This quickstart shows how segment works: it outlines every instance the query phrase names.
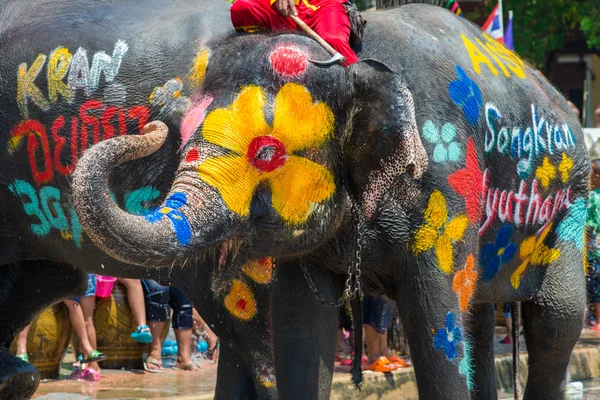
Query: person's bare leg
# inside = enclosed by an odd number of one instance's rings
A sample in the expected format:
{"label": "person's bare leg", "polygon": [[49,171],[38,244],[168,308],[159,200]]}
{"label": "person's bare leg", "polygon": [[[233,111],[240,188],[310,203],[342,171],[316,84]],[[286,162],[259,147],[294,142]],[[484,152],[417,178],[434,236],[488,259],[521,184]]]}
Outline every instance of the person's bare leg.
{"label": "person's bare leg", "polygon": [[147,368],[153,370],[162,370],[163,368],[161,363],[162,359],[162,345],[160,337],[166,320],[162,322],[150,322],[148,323],[152,336],[152,342],[148,346],[148,358],[154,358],[159,364],[151,362],[147,362]]}
{"label": "person's bare leg", "polygon": [[87,355],[91,354],[94,349],[90,343],[88,337],[83,314],[80,304],[74,300],[66,299],[63,303],[68,307],[71,324],[77,335],[80,342],[80,345],[83,353]]}
{"label": "person's bare leg", "polygon": [[31,323],[30,323],[18,334],[17,341],[17,350],[16,352],[17,356],[25,354],[26,356],[27,352],[27,337],[31,327]]}
{"label": "person's bare leg", "polygon": [[141,326],[147,325],[146,318],[144,298],[144,295],[140,280],[138,279],[134,279],[118,278],[118,281],[126,287],[127,293],[128,303],[132,312],[135,321],[138,327]]}
{"label": "person's bare leg", "polygon": [[594,303],[593,304],[595,317],[597,322],[595,323],[600,324],[600,302],[596,302]]}
{"label": "person's bare leg", "polygon": [[[96,302],[96,296],[86,296],[79,299],[84,319],[88,339],[91,345],[95,349],[97,349],[97,338],[94,323],[94,314]],[[100,368],[98,362],[92,362],[88,364],[90,368],[100,371]]]}
{"label": "person's bare leg", "polygon": [[379,334],[374,327],[368,324],[364,325],[365,338],[367,346],[367,352],[368,360],[369,364],[372,363],[383,355],[380,352],[380,345],[379,340],[380,342]]}
{"label": "person's bare leg", "polygon": [[389,359],[392,355],[388,347],[387,340],[387,328],[386,331],[382,334],[377,333],[379,336],[379,353]]}
{"label": "person's bare leg", "polygon": [[188,370],[195,371],[200,369],[196,366],[192,366],[190,357],[191,353],[192,329],[174,329],[175,334],[178,346],[178,354],[177,358],[176,367]]}
{"label": "person's bare leg", "polygon": [[199,331],[202,332],[207,342],[209,352],[213,351],[211,355],[207,358],[215,362],[218,357],[218,336],[215,334],[201,317],[194,307],[192,311],[193,314],[194,328]]}
{"label": "person's bare leg", "polygon": [[512,316],[505,316],[505,322],[507,330],[507,337],[511,342],[512,340]]}

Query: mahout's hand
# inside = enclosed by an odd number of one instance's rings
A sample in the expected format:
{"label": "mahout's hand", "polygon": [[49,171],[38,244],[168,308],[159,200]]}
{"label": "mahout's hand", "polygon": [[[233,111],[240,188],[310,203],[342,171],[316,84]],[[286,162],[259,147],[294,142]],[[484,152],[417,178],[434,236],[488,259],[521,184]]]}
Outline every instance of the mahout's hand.
{"label": "mahout's hand", "polygon": [[291,15],[297,16],[294,0],[277,0],[276,5],[276,6],[278,10],[282,15],[287,17]]}

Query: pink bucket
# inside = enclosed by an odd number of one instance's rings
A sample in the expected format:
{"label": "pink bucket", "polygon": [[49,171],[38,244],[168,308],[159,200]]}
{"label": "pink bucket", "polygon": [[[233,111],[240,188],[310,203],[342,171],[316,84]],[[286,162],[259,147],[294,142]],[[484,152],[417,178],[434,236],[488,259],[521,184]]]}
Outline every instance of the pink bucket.
{"label": "pink bucket", "polygon": [[96,297],[110,297],[112,289],[117,279],[118,278],[107,276],[97,275],[96,286]]}

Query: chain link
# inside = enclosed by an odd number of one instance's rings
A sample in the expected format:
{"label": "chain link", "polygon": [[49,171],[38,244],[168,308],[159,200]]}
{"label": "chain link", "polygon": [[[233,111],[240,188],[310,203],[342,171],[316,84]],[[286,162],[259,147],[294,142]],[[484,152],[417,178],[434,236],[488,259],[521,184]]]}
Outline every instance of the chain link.
{"label": "chain link", "polygon": [[313,292],[316,298],[324,305],[330,307],[340,307],[344,302],[345,298],[351,300],[360,295],[360,281],[362,272],[360,268],[361,264],[362,244],[364,231],[361,228],[361,222],[360,215],[353,201],[351,209],[353,220],[356,226],[356,240],[353,247],[353,257],[348,268],[344,291],[341,297],[335,302],[329,302],[323,297],[316,287],[306,267],[304,258],[300,258],[300,264],[304,276],[310,288]]}

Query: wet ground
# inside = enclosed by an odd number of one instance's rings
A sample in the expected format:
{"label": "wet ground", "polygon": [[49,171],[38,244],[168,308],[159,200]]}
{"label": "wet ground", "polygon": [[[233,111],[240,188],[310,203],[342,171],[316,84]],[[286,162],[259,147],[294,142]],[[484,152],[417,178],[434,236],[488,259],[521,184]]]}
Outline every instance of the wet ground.
{"label": "wet ground", "polygon": [[[204,399],[212,399],[216,380],[217,365],[213,363],[202,364],[202,370],[193,372],[175,370],[166,368],[164,373],[160,374],[146,372],[142,370],[127,371],[102,369],[102,377],[100,382],[92,382],[61,380],[42,382],[34,397],[46,400],[120,399],[175,399],[179,400]],[[600,400],[600,378],[582,382],[584,386],[583,396],[570,397],[570,399]],[[600,347],[600,333],[585,329],[577,347]],[[497,328],[495,351],[498,355],[511,353],[512,349],[511,345],[500,344],[499,340],[504,336],[503,328]],[[70,363],[65,362],[60,375],[66,377],[70,372]],[[336,366],[336,374],[347,374],[348,368]],[[512,394],[500,394],[500,399],[512,399]],[[526,352],[523,338],[521,335],[521,351]],[[64,361],[72,361],[68,357]]]}
{"label": "wet ground", "polygon": [[201,398],[205,395],[207,399],[212,399],[216,380],[217,364],[204,364],[201,371],[183,371],[166,368],[164,373],[149,373],[142,370],[125,371],[119,370],[102,370],[101,382],[61,380],[42,382],[34,398],[40,396],[59,392],[64,395],[55,399],[60,400],[65,399],[64,393],[75,393],[86,396],[83,398],[104,399],[164,399],[173,398],[182,399],[187,397],[196,399]]}

